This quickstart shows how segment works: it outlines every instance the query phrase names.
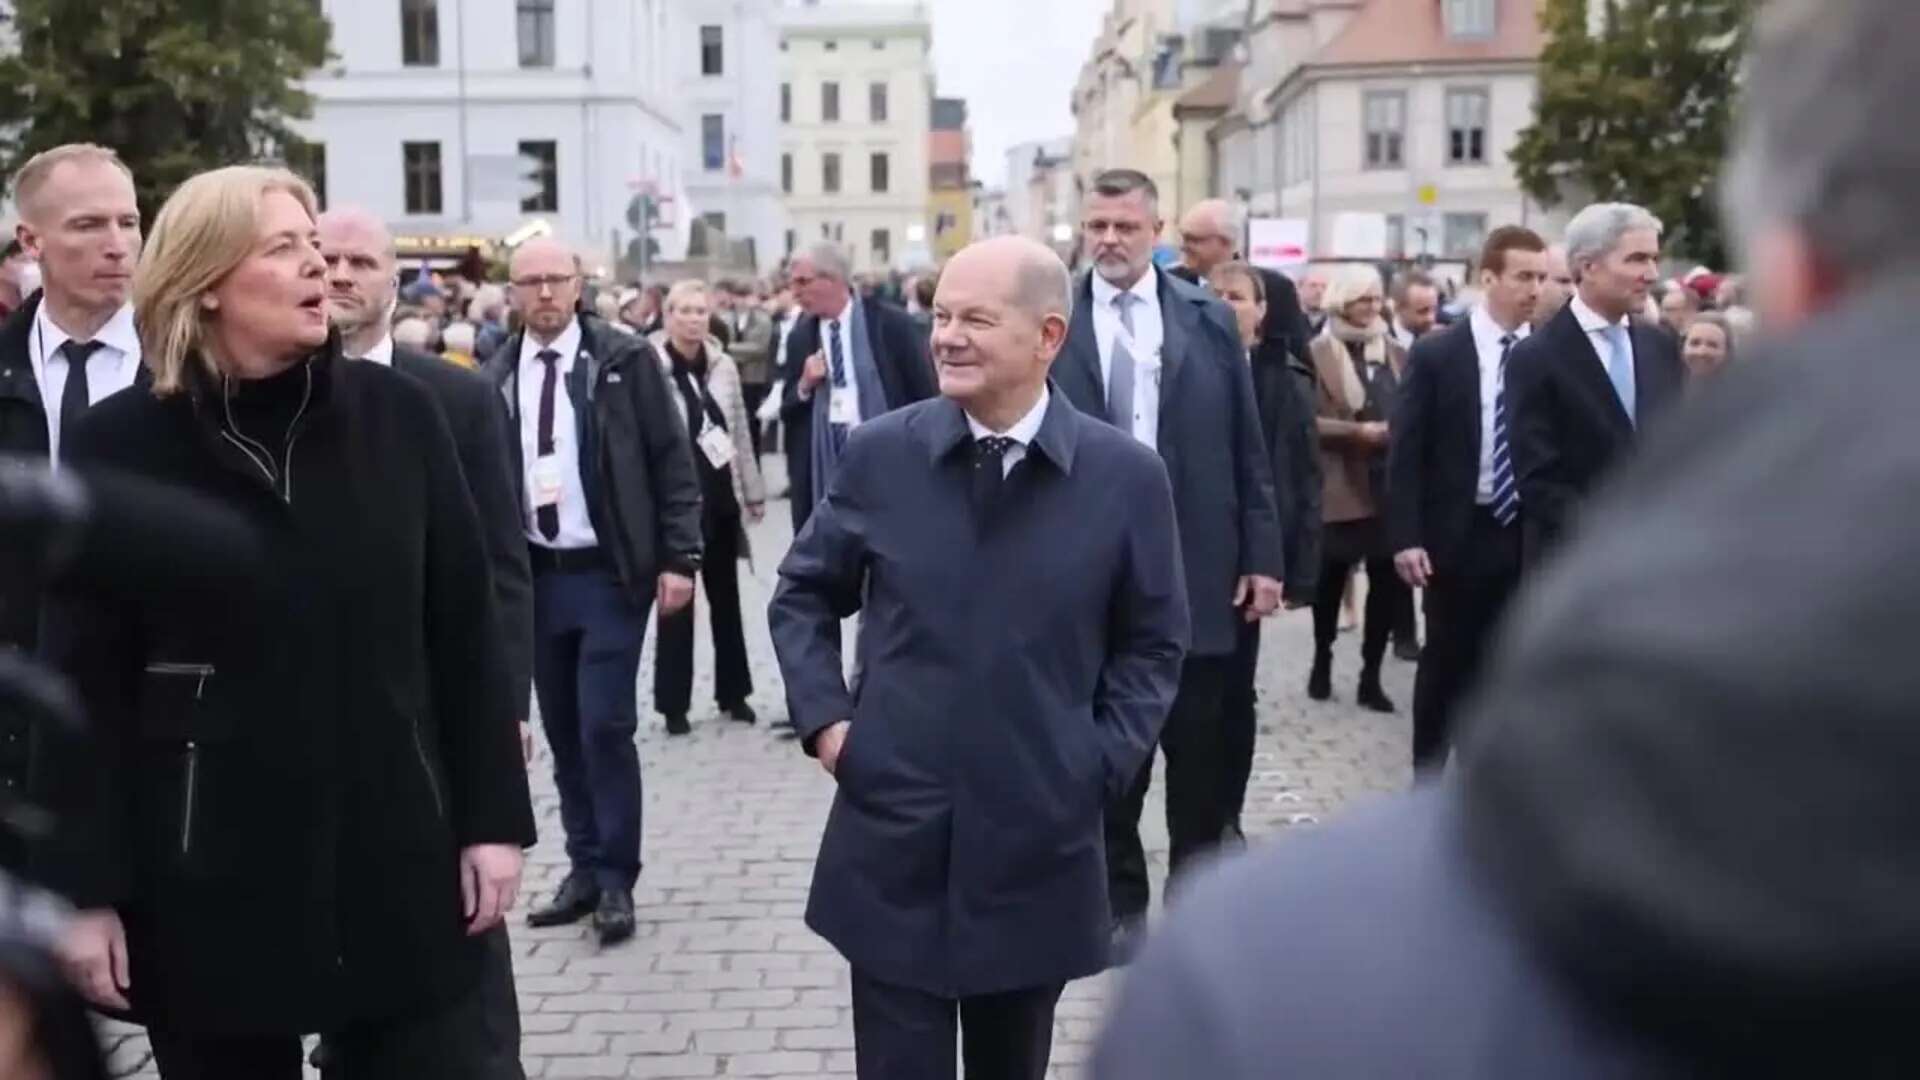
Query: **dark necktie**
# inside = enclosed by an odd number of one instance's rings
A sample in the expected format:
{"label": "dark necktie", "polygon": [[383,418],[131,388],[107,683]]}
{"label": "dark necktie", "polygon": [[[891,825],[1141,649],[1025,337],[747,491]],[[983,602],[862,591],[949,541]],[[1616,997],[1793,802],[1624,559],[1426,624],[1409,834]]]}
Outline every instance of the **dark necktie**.
{"label": "dark necktie", "polygon": [[[537,452],[541,457],[555,453],[555,411],[559,353],[552,350],[543,350],[536,355],[545,367],[539,404],[537,438]],[[549,542],[558,539],[560,528],[557,502],[537,507],[536,511],[537,525],[540,532]]]}
{"label": "dark necktie", "polygon": [[67,340],[58,350],[67,360],[68,370],[60,405],[60,421],[63,437],[90,407],[91,398],[86,366],[88,359],[101,346],[100,342]]}
{"label": "dark necktie", "polygon": [[829,323],[830,345],[830,374],[832,387],[847,387],[845,361],[840,330],[840,324],[837,320]]}
{"label": "dark necktie", "polygon": [[1499,362],[1500,382],[1495,398],[1492,440],[1493,491],[1490,505],[1496,521],[1504,527],[1512,525],[1519,512],[1520,502],[1510,450],[1505,385],[1507,365],[1518,336],[1509,332],[1500,339],[1501,353]]}
{"label": "dark necktie", "polygon": [[972,479],[972,495],[977,518],[984,522],[997,506],[1005,487],[1005,457],[1016,441],[1007,436],[986,436],[975,440]]}

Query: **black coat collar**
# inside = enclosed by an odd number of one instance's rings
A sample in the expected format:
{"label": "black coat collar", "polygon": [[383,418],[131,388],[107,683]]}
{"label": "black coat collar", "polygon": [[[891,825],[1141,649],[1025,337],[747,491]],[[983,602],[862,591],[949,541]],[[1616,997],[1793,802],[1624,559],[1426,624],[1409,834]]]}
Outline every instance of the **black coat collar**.
{"label": "black coat collar", "polygon": [[[1030,446],[1065,475],[1070,475],[1077,445],[1079,413],[1057,386],[1048,381],[1049,401],[1041,425]],[[939,398],[921,414],[920,437],[928,452],[930,461],[937,465],[957,449],[971,440],[972,434],[964,410],[950,399]]]}

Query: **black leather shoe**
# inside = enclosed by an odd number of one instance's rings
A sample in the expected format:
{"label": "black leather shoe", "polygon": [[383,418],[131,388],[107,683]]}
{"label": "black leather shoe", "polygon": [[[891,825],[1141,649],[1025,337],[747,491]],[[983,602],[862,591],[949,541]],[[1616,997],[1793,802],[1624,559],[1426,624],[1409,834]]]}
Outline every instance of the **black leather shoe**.
{"label": "black leather shoe", "polygon": [[1369,675],[1363,675],[1359,683],[1356,700],[1361,707],[1378,713],[1391,714],[1396,712],[1396,705],[1385,693],[1380,684],[1378,674],[1375,672]]}
{"label": "black leather shoe", "polygon": [[743,701],[731,704],[722,704],[721,710],[725,715],[738,722],[751,725],[757,722],[757,715],[750,705]]}
{"label": "black leather shoe", "polygon": [[634,935],[636,927],[633,901],[631,895],[620,892],[603,892],[592,918],[601,946],[611,946],[631,939]]}
{"label": "black leather shoe", "polygon": [[549,906],[533,909],[528,915],[528,925],[536,928],[569,925],[593,914],[601,898],[601,889],[590,878],[571,873],[562,883]]}
{"label": "black leather shoe", "polygon": [[1416,663],[1420,660],[1422,653],[1422,646],[1417,640],[1409,639],[1403,639],[1395,644],[1393,650],[1395,657],[1402,662]]}
{"label": "black leather shoe", "polygon": [[690,734],[692,730],[686,714],[666,714],[665,719],[666,732],[672,736],[681,736]]}
{"label": "black leather shoe", "polygon": [[1307,694],[1311,700],[1324,702],[1330,699],[1332,693],[1331,684],[1331,652],[1316,652],[1308,683]]}

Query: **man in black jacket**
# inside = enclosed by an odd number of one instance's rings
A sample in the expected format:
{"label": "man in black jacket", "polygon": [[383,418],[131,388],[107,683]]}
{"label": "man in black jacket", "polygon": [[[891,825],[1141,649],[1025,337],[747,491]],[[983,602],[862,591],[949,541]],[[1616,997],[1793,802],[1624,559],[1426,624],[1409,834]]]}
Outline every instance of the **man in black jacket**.
{"label": "man in black jacket", "polygon": [[648,608],[657,600],[664,614],[689,604],[702,550],[699,488],[677,404],[653,350],[643,341],[578,310],[582,276],[576,257],[558,242],[538,238],[519,247],[511,263],[512,292],[525,326],[485,366],[517,435],[510,441],[535,585],[534,682],[559,788],[570,870],[551,904],[530,914],[532,926],[563,925],[592,915],[602,944],[624,941],[635,931],[632,891],[640,871],[641,791],[635,688]]}
{"label": "man in black jacket", "polygon": [[[0,325],[0,453],[29,461],[57,460],[62,432],[98,401],[142,379],[142,355],[130,301],[132,271],[142,246],[141,222],[131,175],[110,149],[75,143],[42,152],[24,165],[14,179],[21,248],[39,261],[44,285]],[[0,649],[32,650],[36,643],[41,591],[27,566],[0,566]],[[0,717],[0,796],[18,797],[26,786],[30,733],[23,721]],[[0,867],[19,869],[21,851],[11,830],[0,830]]]}
{"label": "man in black jacket", "polygon": [[[532,589],[527,550],[509,458],[510,431],[485,379],[438,357],[395,345],[387,319],[395,300],[397,277],[393,241],[384,223],[365,209],[344,206],[325,213],[318,220],[322,255],[326,262],[330,320],[341,335],[344,355],[390,366],[427,387],[447,419],[466,484],[479,515],[501,634],[507,688],[524,748],[530,747],[527,712],[530,699],[533,626]],[[486,1032],[499,1040],[489,1061],[488,1080],[521,1080],[524,1076],[519,1057],[520,1026],[507,930],[504,924],[488,933],[480,1002],[488,1017]]]}
{"label": "man in black jacket", "polygon": [[926,337],[904,311],[876,299],[860,299],[853,294],[846,257],[832,245],[822,243],[795,257],[788,278],[804,314],[789,336],[783,366],[782,411],[794,530],[797,535],[831,481],[831,471],[848,434],[859,424],[906,405],[935,396],[936,390]]}
{"label": "man in black jacket", "polygon": [[1386,520],[1398,574],[1410,587],[1427,589],[1428,643],[1420,659],[1415,689],[1412,758],[1416,773],[1427,774],[1444,766],[1452,744],[1452,715],[1457,699],[1474,682],[1494,629],[1517,585],[1521,568],[1521,508],[1510,445],[1504,370],[1516,346],[1528,336],[1530,316],[1546,277],[1545,242],[1529,229],[1506,225],[1489,235],[1478,264],[1483,303],[1452,327],[1415,343],[1393,418]]}
{"label": "man in black jacket", "polygon": [[[1084,236],[1093,270],[1078,286],[1068,340],[1052,374],[1061,391],[1079,410],[1108,421],[1159,453],[1170,468],[1190,609],[1192,644],[1181,673],[1181,687],[1161,738],[1167,763],[1170,876],[1177,876],[1218,845],[1227,830],[1229,779],[1221,704],[1243,622],[1272,614],[1280,606],[1283,551],[1271,473],[1244,349],[1230,311],[1209,293],[1152,268],[1151,252],[1160,228],[1156,189],[1148,176],[1131,170],[1112,170],[1097,177],[1085,203]],[[1126,797],[1110,807],[1106,841],[1117,958],[1124,960],[1137,940],[1151,892],[1138,825],[1151,778],[1151,764],[1141,769]]]}
{"label": "man in black jacket", "polygon": [[[1223,199],[1208,199],[1195,204],[1180,221],[1182,264],[1168,269],[1170,274],[1195,285],[1204,285],[1209,274],[1219,264],[1238,258],[1244,227],[1235,209]],[[1264,267],[1253,267],[1261,278],[1267,312],[1263,325],[1263,341],[1304,361],[1311,333],[1296,285],[1287,275]]]}

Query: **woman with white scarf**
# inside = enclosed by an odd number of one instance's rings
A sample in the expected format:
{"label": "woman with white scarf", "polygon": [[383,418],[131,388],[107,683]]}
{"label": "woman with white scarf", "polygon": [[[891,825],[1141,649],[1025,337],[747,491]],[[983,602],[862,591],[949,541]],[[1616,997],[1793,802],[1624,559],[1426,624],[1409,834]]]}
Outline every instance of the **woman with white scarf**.
{"label": "woman with white scarf", "polygon": [[1310,355],[1319,386],[1316,414],[1323,472],[1323,563],[1314,605],[1315,655],[1307,693],[1316,702],[1331,698],[1332,656],[1343,588],[1356,565],[1365,563],[1369,585],[1362,639],[1362,668],[1356,701],[1365,708],[1391,714],[1395,707],[1380,685],[1380,669],[1392,628],[1394,605],[1403,586],[1395,573],[1383,528],[1385,469],[1389,439],[1388,422],[1408,355],[1393,339],[1382,315],[1384,289],[1380,274],[1370,265],[1356,264],[1337,269],[1323,297],[1328,317],[1324,330],[1311,342]]}

